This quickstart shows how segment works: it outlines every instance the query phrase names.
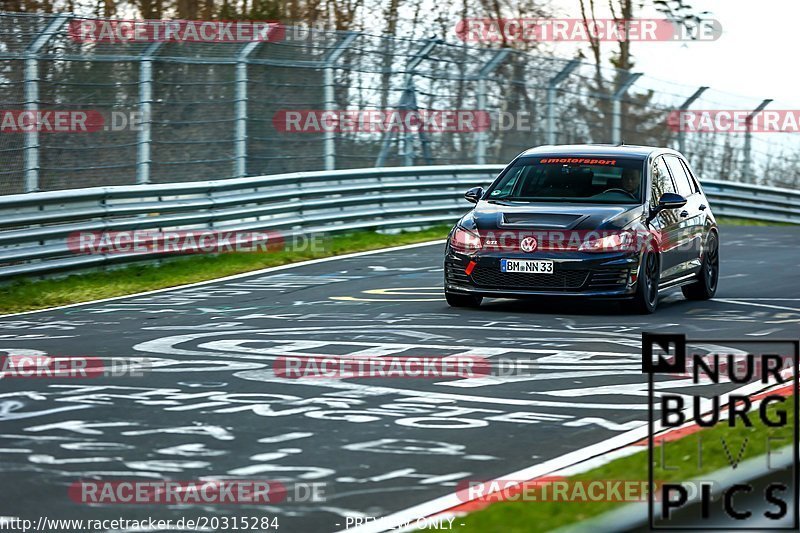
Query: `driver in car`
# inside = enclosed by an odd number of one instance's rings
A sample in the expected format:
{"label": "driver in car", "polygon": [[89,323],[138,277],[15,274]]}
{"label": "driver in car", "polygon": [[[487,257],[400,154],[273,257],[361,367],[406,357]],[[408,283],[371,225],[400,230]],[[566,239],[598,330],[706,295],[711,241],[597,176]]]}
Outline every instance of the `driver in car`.
{"label": "driver in car", "polygon": [[621,184],[623,189],[634,197],[639,198],[639,189],[641,182],[641,172],[637,169],[631,169],[627,168],[622,170],[622,179]]}

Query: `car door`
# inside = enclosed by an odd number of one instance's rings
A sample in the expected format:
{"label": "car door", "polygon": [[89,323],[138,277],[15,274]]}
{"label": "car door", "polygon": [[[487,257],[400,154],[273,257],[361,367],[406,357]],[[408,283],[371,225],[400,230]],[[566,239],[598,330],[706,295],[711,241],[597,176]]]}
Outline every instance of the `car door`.
{"label": "car door", "polygon": [[[679,234],[681,230],[679,210],[667,209],[659,212],[651,222],[651,228],[658,236],[661,265],[661,271],[662,281],[675,276],[683,260],[681,256],[680,245],[681,238]],[[659,156],[651,163],[651,187],[650,202],[651,208],[656,208],[659,200],[664,193],[675,193],[677,190],[663,156]]]}
{"label": "car door", "polygon": [[665,155],[664,157],[671,174],[678,193],[686,198],[687,202],[684,208],[678,210],[679,236],[681,243],[679,250],[681,259],[675,276],[687,275],[692,273],[700,267],[701,246],[705,222],[705,210],[701,208],[703,198],[693,183],[685,169],[685,165],[680,158],[674,155]]}

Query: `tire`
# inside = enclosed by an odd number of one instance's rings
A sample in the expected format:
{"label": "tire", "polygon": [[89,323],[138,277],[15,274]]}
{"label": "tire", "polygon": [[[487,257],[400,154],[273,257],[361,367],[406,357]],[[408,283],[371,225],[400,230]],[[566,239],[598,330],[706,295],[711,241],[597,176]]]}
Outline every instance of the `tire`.
{"label": "tire", "polygon": [[483,298],[479,296],[475,296],[467,294],[459,294],[450,292],[445,289],[445,297],[449,306],[459,308],[478,308],[482,302]]}
{"label": "tire", "polygon": [[656,309],[658,304],[659,266],[659,262],[657,254],[649,250],[643,254],[637,279],[636,291],[634,297],[625,304],[629,310],[638,314],[652,314]]}
{"label": "tire", "polygon": [[714,297],[717,290],[719,278],[719,242],[716,233],[713,232],[709,235],[700,271],[695,282],[680,288],[687,300],[707,300]]}

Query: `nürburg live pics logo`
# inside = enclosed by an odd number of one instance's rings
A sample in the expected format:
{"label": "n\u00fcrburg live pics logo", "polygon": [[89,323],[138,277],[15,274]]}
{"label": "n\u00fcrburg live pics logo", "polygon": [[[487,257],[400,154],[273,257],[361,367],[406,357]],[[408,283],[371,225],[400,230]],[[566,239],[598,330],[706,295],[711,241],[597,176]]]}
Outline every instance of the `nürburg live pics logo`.
{"label": "n\u00fcrburg live pics logo", "polygon": [[800,343],[796,340],[688,340],[684,334],[642,334],[642,370],[648,378],[648,515],[650,528],[654,530],[795,530],[800,526],[798,515],[798,358]]}

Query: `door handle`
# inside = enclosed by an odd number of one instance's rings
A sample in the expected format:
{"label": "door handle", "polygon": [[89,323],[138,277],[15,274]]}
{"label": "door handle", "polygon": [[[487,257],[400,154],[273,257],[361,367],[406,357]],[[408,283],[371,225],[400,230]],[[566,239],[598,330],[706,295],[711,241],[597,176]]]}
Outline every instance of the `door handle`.
{"label": "door handle", "polygon": [[703,211],[707,209],[707,206],[705,204],[701,204],[699,207],[700,210]]}
{"label": "door handle", "polygon": [[685,218],[689,216],[689,212],[687,210],[683,210],[680,214],[681,217]]}

